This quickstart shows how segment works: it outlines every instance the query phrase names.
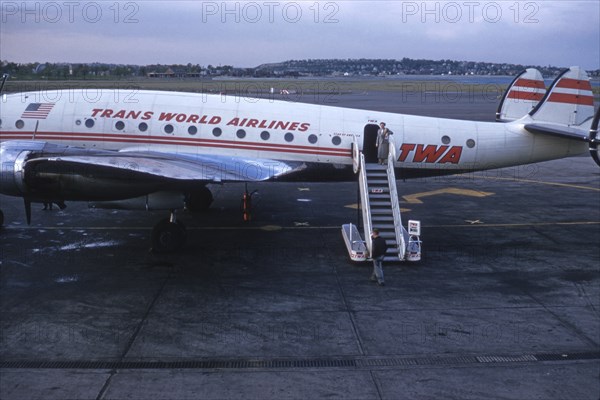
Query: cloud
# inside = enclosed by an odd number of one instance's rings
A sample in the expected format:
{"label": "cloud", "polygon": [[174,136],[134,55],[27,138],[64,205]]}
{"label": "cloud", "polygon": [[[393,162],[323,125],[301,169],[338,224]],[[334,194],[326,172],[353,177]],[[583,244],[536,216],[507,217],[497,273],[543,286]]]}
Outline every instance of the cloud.
{"label": "cloud", "polygon": [[0,58],[21,62],[42,61],[103,62],[145,64],[158,62],[162,63],[227,64],[250,67],[266,62],[312,58],[412,58],[451,59],[565,66],[576,64],[592,69],[600,68],[600,3],[595,0],[565,2],[551,1],[449,1],[355,1],[309,2],[246,1],[236,2],[211,1],[70,2],[2,2],[2,16]]}

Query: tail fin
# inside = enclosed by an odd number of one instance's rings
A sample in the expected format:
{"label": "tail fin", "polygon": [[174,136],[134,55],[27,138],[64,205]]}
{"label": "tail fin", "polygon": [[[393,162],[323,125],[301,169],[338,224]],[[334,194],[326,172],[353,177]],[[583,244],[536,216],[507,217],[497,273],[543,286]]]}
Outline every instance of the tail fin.
{"label": "tail fin", "polygon": [[512,82],[504,94],[496,113],[496,121],[503,122],[512,121],[521,118],[531,112],[534,108],[544,96],[545,90],[545,86],[543,78],[540,72],[534,68],[528,68],[520,73]]}
{"label": "tail fin", "polygon": [[[578,67],[571,67],[560,74],[552,84],[544,97],[532,111],[524,118],[519,121],[523,123],[523,128],[532,133],[539,134],[552,135],[574,140],[590,142],[590,149],[597,150],[598,141],[597,136],[598,115],[594,120],[594,100],[591,85],[586,73]],[[595,123],[595,128],[591,129]]]}
{"label": "tail fin", "polygon": [[579,126],[594,117],[594,100],[591,85],[586,72],[578,67],[572,67],[562,72],[551,85],[543,99],[539,103],[529,114],[534,121],[556,123],[569,126]]}

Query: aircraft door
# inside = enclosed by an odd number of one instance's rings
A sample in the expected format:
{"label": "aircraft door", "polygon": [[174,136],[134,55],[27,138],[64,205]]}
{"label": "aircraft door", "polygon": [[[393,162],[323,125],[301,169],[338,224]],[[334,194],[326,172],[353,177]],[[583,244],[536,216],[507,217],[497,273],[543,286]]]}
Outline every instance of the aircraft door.
{"label": "aircraft door", "polygon": [[364,126],[363,147],[363,153],[365,157],[365,163],[375,163],[378,161],[377,154],[377,149],[376,145],[377,137],[377,133],[379,129],[379,126],[375,124],[368,124]]}

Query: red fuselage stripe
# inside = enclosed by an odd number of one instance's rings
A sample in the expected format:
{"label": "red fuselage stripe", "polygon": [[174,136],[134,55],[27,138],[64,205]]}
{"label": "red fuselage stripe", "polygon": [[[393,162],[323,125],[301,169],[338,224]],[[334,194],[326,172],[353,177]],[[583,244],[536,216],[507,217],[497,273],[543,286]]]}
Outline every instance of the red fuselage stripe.
{"label": "red fuselage stripe", "polygon": [[[68,141],[73,140],[95,142],[126,143],[138,145],[149,145],[154,144],[223,148],[291,153],[336,156],[348,157],[352,152],[348,149],[318,148],[318,147],[255,143],[243,143],[234,141],[184,138],[172,138],[145,136],[121,135],[101,134],[103,133],[93,134],[70,133],[64,132],[35,132],[35,138],[39,140],[57,140]],[[34,137],[34,132],[25,132],[0,132],[0,140],[30,140]]]}

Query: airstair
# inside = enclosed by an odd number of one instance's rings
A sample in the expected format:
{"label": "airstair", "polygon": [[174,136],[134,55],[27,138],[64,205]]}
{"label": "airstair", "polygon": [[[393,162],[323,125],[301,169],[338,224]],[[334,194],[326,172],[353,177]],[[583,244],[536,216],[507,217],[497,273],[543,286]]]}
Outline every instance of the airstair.
{"label": "airstair", "polygon": [[351,224],[342,225],[342,232],[350,257],[354,261],[366,261],[372,249],[371,233],[373,228],[377,228],[388,244],[388,248],[384,261],[392,262],[405,261],[419,261],[421,257],[420,222],[411,220],[408,224],[408,230],[403,227],[394,168],[394,161],[396,157],[395,147],[392,136],[390,142],[390,152],[387,164],[383,165],[376,163],[366,163],[364,155],[359,149],[356,140],[353,144],[353,164],[354,170],[358,175],[364,240],[360,236],[358,226]]}

